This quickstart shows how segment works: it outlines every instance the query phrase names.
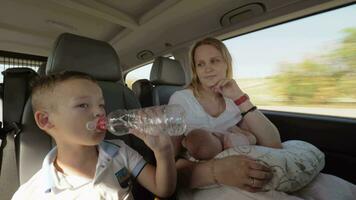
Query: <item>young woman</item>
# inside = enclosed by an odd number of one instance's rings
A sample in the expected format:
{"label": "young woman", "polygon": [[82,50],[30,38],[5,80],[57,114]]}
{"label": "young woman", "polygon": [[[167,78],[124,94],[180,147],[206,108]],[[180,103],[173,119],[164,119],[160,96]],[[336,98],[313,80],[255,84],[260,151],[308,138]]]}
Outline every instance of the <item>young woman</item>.
{"label": "young woman", "polygon": [[[250,100],[248,95],[241,90],[236,81],[232,79],[232,61],[231,56],[226,47],[221,41],[213,38],[206,38],[196,43],[192,48],[190,54],[190,61],[192,72],[192,81],[188,88],[177,92],[173,94],[170,100],[169,104],[180,104],[185,108],[187,116],[187,122],[191,128],[205,128],[225,130],[236,125],[240,132],[247,132],[254,135],[258,145],[274,148],[282,148],[280,137],[278,130],[257,108]],[[177,160],[178,177],[178,188],[185,188],[185,192],[181,192],[181,197],[201,199],[205,198],[214,199],[252,199],[300,199],[297,197],[289,196],[281,192],[272,191],[253,194],[249,192],[256,192],[261,191],[262,187],[269,181],[272,176],[270,169],[262,165],[258,164],[255,160],[245,156],[230,156],[220,159],[213,159],[209,161],[196,163],[183,159]],[[319,175],[309,188],[298,194],[303,197],[314,194],[313,198],[324,199],[330,199],[330,195],[336,195],[332,191],[320,193],[320,189],[327,186],[332,187],[327,182],[345,186],[344,189],[350,191],[344,197],[336,196],[339,199],[345,199],[356,194],[356,187],[353,185],[336,177],[328,175]],[[214,184],[225,185],[217,189],[204,190],[204,192],[192,189],[211,185]],[[176,154],[178,154],[181,148],[182,137],[175,137],[174,141],[176,148]],[[317,187],[319,191],[314,191]],[[355,193],[349,193],[353,190]]]}

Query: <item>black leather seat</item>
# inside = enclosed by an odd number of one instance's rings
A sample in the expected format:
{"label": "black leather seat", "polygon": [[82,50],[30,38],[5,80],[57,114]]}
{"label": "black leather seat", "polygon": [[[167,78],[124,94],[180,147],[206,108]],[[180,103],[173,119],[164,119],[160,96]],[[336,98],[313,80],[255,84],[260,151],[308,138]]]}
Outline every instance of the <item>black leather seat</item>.
{"label": "black leather seat", "polygon": [[[3,116],[3,127],[1,127],[0,138],[1,143],[0,150],[0,168],[1,172],[0,179],[0,192],[5,199],[10,198],[15,191],[19,183],[17,172],[17,165],[16,161],[18,150],[16,145],[20,139],[16,135],[21,129],[21,120],[26,102],[30,94],[30,89],[29,85],[32,78],[36,77],[37,73],[33,70],[29,68],[9,68],[2,72],[3,76],[2,100]],[[9,182],[10,177],[11,181]]]}
{"label": "black leather seat", "polygon": [[135,93],[138,97],[142,106],[164,105],[168,103],[170,97],[174,92],[182,89],[185,84],[185,73],[183,68],[179,61],[164,57],[157,57],[154,62],[150,74],[150,80],[145,79],[141,79],[134,82],[132,88]]}
{"label": "black leather seat", "polygon": [[149,80],[145,79],[139,79],[132,84],[132,89],[133,91],[136,95],[140,102],[142,107],[146,107],[153,106],[153,104],[152,91],[154,86],[153,85]]}
{"label": "black leather seat", "polygon": [[[114,49],[108,43],[66,33],[59,36],[55,43],[53,51],[48,60],[46,68],[46,74],[54,74],[66,70],[83,72],[89,74],[98,80],[98,84],[101,86],[105,100],[107,113],[117,109],[131,109],[140,107],[138,100],[134,95],[132,91],[123,84],[121,70],[118,57]],[[35,123],[31,106],[30,99],[27,103],[22,121],[23,126],[23,130],[19,137],[19,170],[20,184],[24,183],[37,171],[41,168],[42,162],[45,156],[53,146],[51,138],[40,130]],[[127,135],[119,139],[123,139],[126,143],[135,149],[149,161],[153,160],[153,154],[142,141],[132,135]],[[149,199],[153,196],[135,183],[133,193],[136,199]],[[117,137],[108,133],[106,139],[113,139]]]}
{"label": "black leather seat", "polygon": [[37,73],[33,70],[29,68],[9,68],[2,72],[3,76],[3,117],[4,127],[11,126],[11,123],[14,122],[18,123],[21,122],[22,113],[25,106],[27,100],[30,94],[30,83],[31,79],[37,76]]}
{"label": "black leather seat", "polygon": [[42,63],[44,64],[41,64],[38,68],[37,72],[39,76],[41,76],[45,75],[46,65],[46,63]]}

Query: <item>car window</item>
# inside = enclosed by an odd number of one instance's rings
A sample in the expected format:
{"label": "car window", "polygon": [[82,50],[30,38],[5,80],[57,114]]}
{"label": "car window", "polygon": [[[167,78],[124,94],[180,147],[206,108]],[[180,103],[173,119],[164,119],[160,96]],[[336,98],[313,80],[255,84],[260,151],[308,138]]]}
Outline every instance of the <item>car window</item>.
{"label": "car window", "polygon": [[[46,57],[30,55],[26,54],[17,53],[4,51],[0,51],[0,68],[1,72],[2,72],[9,68],[14,68],[23,67],[30,68],[36,71],[37,71],[39,66],[46,62],[47,58]],[[2,115],[3,114],[2,109],[3,105],[2,100],[2,96],[1,94],[0,103],[0,120],[1,122],[3,118]],[[3,82],[3,75],[4,74],[0,73],[0,84],[4,83]]]}
{"label": "car window", "polygon": [[[136,81],[140,79],[145,79],[149,80],[150,76],[150,73],[153,63],[154,62],[147,64],[133,70],[127,73],[125,80],[125,81],[127,85],[130,89],[132,88],[132,84]],[[174,59],[175,59],[174,56],[170,56],[167,58]]]}
{"label": "car window", "polygon": [[150,73],[153,63],[150,63],[148,64],[133,70],[128,73],[125,80],[127,85],[130,89],[132,88],[132,84],[136,81],[140,79],[149,79]]}
{"label": "car window", "polygon": [[242,89],[249,94],[255,104],[262,109],[336,116],[356,118],[356,20],[351,20],[356,18],[356,4],[347,7],[341,8],[290,22],[229,39],[224,41],[232,55],[234,62],[234,77]]}
{"label": "car window", "polygon": [[[12,52],[0,51],[0,68],[1,72],[2,72],[9,68],[22,67],[30,68],[34,70],[35,71],[37,71],[39,66],[41,66],[44,62],[45,64],[47,59],[46,57],[30,55],[26,54],[16,53]],[[4,82],[3,81],[3,76],[4,75],[0,74],[0,83]]]}

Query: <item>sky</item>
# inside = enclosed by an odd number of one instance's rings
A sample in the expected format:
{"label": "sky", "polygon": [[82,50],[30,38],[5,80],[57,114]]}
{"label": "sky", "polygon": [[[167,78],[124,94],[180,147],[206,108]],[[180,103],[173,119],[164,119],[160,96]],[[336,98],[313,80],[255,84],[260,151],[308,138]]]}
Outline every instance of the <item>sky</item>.
{"label": "sky", "polygon": [[[352,27],[356,27],[356,4],[350,6],[308,17],[272,27],[251,33],[226,40],[224,42],[232,55],[234,64],[234,78],[244,78],[265,77],[277,73],[279,64],[283,62],[294,63],[300,62],[307,57],[321,55],[336,47],[336,45],[344,37],[343,29]],[[149,78],[150,65],[138,69],[127,76],[127,79],[132,79]]]}
{"label": "sky", "polygon": [[301,61],[308,56],[317,55],[321,55],[336,46],[344,36],[343,29],[352,27],[356,27],[356,5],[347,7],[309,17],[287,23],[245,35],[227,40],[224,42],[232,55],[234,62],[234,75],[241,78],[254,77],[262,77],[274,74],[278,71],[278,64],[282,62],[289,62],[293,63]]}

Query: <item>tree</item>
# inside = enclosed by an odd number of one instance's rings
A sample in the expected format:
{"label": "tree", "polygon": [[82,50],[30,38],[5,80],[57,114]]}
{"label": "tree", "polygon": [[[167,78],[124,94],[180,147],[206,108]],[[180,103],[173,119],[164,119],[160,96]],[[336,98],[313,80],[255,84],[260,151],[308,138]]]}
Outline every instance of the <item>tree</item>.
{"label": "tree", "polygon": [[356,28],[349,28],[344,30],[344,33],[346,33],[346,37],[342,40],[342,42],[340,46],[334,53],[335,57],[343,63],[345,64],[347,71],[352,73],[356,73]]}
{"label": "tree", "polygon": [[341,41],[337,48],[326,54],[317,58],[309,58],[299,63],[293,64],[284,63],[280,65],[280,73],[274,79],[275,84],[278,85],[275,89],[275,95],[281,95],[285,97],[284,99],[295,104],[321,104],[339,101],[338,99],[347,98],[353,98],[356,103],[356,28],[350,28],[343,31],[347,34]]}

